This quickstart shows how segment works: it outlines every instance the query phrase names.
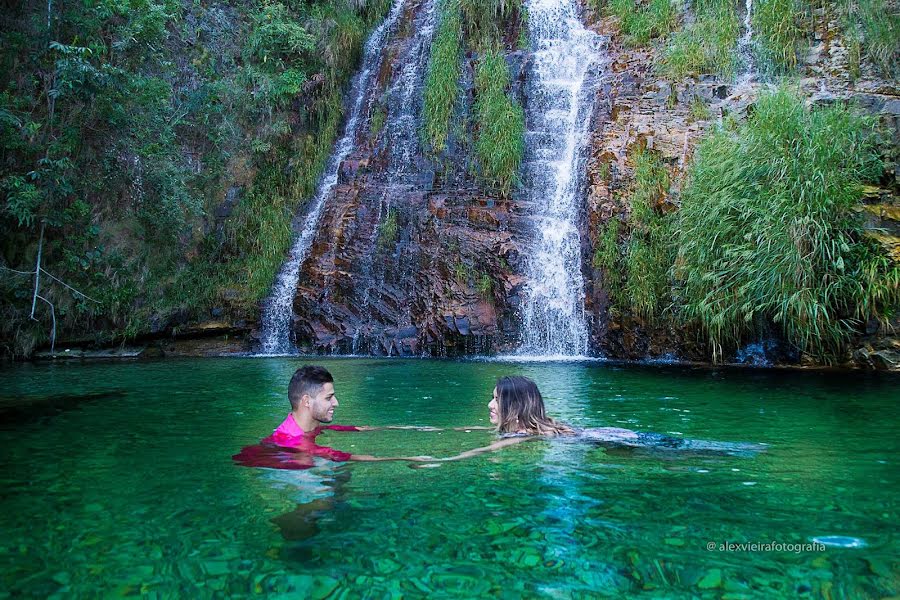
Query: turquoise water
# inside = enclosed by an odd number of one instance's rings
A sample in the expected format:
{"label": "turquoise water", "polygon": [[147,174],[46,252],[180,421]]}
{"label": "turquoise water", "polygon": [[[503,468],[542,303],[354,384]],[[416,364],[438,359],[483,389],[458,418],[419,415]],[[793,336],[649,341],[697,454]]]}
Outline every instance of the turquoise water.
{"label": "turquoise water", "polygon": [[[568,441],[532,441],[468,460],[415,469],[404,462],[324,464],[308,471],[256,469],[233,465],[231,455],[268,434],[287,414],[286,386],[298,359],[220,359],[21,365],[0,369],[0,461],[0,596],[55,596],[236,597],[257,595],[344,598],[428,597],[669,598],[879,598],[900,595],[900,561],[897,379],[838,374],[611,366],[593,363],[524,364],[360,359],[316,360],[333,371],[339,402],[335,424],[463,426],[487,424],[487,404],[497,375],[527,374],[540,384],[551,414],[578,426],[618,426],[691,438],[769,443],[767,452],[747,457],[609,449]],[[359,454],[447,456],[494,440],[491,431],[385,431],[323,433],[318,442]],[[793,551],[718,551],[723,542],[803,544],[828,535],[825,549]],[[20,407],[24,395],[37,405],[32,411]]]}

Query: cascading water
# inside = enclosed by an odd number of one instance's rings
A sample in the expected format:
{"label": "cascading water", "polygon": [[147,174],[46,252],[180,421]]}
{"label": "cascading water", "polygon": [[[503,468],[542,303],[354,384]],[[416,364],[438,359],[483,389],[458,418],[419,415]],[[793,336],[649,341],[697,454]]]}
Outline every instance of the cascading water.
{"label": "cascading water", "polygon": [[[419,129],[422,105],[422,91],[436,20],[436,0],[427,0],[413,22],[413,34],[399,62],[404,66],[387,91],[388,117],[384,136],[389,153],[384,192],[377,204],[375,226],[368,241],[370,247],[374,248],[377,242],[380,223],[392,214],[392,197],[402,194],[398,187],[405,185],[417,186],[420,182],[407,180],[420,174],[428,169],[416,161],[421,155],[419,148]],[[362,299],[358,313],[365,325],[356,327],[351,345],[352,354],[357,354],[361,348],[360,342],[363,335],[370,336],[376,328],[377,316],[372,314],[370,301],[373,288],[382,288],[384,283],[384,272],[372,263],[376,252],[368,252],[361,268]]]}
{"label": "cascading water", "polygon": [[337,182],[340,165],[353,148],[371,79],[377,72],[382,60],[382,49],[389,33],[393,28],[403,11],[404,0],[395,0],[387,17],[372,33],[365,46],[362,66],[351,87],[352,102],[343,135],[338,141],[326,167],[299,234],[293,243],[288,260],[284,263],[276,278],[270,295],[263,309],[262,318],[261,354],[287,354],[296,350],[291,338],[291,325],[293,313],[293,300],[296,293],[300,267],[310,248],[327,198]]}
{"label": "cascading water", "polygon": [[753,32],[752,27],[752,20],[753,0],[745,0],[745,12],[743,24],[743,33],[738,44],[740,53],[744,61],[744,73],[743,78],[748,79],[752,78],[755,71],[755,66],[751,44]]}
{"label": "cascading water", "polygon": [[584,288],[581,267],[581,247],[578,226],[579,208],[583,190],[585,163],[584,151],[587,145],[590,122],[604,60],[601,37],[585,28],[580,20],[576,0],[527,0],[530,40],[535,50],[526,90],[528,95],[525,176],[528,200],[534,211],[535,238],[528,253],[526,297],[522,307],[523,335],[522,354],[577,356],[588,353],[588,332],[584,314]]}
{"label": "cascading water", "polygon": [[400,75],[390,91],[390,103],[397,108],[391,111],[387,132],[391,155],[388,173],[389,180],[397,180],[414,165],[414,158],[418,155],[419,133],[419,125],[422,101],[422,88],[425,78],[436,19],[436,0],[427,0],[414,23],[414,37],[404,57],[404,65]]}

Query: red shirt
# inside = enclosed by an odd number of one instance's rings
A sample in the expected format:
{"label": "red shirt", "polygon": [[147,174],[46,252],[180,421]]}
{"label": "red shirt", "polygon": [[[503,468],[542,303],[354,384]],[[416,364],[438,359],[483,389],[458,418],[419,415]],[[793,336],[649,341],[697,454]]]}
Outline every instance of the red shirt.
{"label": "red shirt", "polygon": [[322,457],[332,461],[340,462],[349,460],[352,454],[316,444],[316,438],[323,430],[344,431],[358,431],[358,427],[337,425],[321,426],[305,433],[295,421],[291,413],[285,420],[267,437],[258,444],[246,447],[232,457],[236,462],[245,466],[285,469],[307,469],[315,466],[314,457]]}

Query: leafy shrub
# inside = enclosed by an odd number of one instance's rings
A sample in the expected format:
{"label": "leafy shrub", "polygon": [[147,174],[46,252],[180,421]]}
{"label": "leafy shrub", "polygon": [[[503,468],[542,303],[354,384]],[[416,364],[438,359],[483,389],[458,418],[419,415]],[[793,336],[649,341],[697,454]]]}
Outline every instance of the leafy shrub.
{"label": "leafy shrub", "polygon": [[877,177],[882,168],[875,151],[874,122],[840,105],[808,110],[802,99],[783,89],[761,98],[748,121],[732,133],[720,129],[699,145],[682,198],[677,275],[681,281],[685,316],[699,324],[710,340],[714,358],[773,323],[800,349],[826,361],[837,359],[854,327],[867,318],[895,310],[900,300],[900,273],[863,239],[860,219],[854,211],[861,197],[861,182]]}

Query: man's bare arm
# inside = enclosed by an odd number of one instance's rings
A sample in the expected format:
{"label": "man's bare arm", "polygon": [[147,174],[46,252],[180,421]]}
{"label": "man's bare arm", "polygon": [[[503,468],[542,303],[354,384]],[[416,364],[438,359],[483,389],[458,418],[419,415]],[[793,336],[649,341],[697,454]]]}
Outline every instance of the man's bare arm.
{"label": "man's bare arm", "polygon": [[429,426],[415,426],[412,425],[408,426],[357,426],[357,431],[396,430],[406,430],[429,431],[440,431],[443,429]]}

